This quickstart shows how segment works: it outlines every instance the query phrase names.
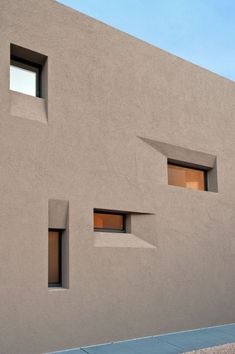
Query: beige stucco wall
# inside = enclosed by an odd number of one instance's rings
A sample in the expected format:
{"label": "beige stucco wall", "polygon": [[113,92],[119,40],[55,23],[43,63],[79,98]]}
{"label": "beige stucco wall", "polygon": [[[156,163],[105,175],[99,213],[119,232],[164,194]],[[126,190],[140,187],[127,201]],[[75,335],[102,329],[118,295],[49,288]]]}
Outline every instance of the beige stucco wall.
{"label": "beige stucco wall", "polygon": [[[0,239],[0,354],[33,354],[66,348],[231,322],[235,322],[235,280],[234,276],[235,258],[235,84],[227,80],[171,55],[50,0],[0,0],[0,152],[1,172]],[[205,153],[217,157],[218,193],[193,191],[167,185],[167,158],[139,137],[162,142]],[[48,102],[21,97],[22,111],[19,97],[9,90],[9,59],[10,42],[48,56]],[[69,271],[68,289],[47,289],[48,199],[69,201],[68,231],[69,245],[68,267]],[[131,235],[155,247],[126,247],[122,238],[122,246],[98,244],[93,232],[92,218],[93,208],[111,209],[144,213],[131,215]],[[35,110],[35,118],[26,116]]]}

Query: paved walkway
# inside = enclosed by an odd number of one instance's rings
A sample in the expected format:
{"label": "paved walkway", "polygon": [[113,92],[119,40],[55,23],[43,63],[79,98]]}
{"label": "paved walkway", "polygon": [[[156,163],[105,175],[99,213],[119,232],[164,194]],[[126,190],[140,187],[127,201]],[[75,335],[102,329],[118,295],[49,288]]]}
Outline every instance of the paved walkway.
{"label": "paved walkway", "polygon": [[131,340],[109,343],[105,344],[61,351],[50,353],[53,354],[57,353],[64,354],[177,354],[199,349],[235,342],[235,323],[226,325],[212,327],[188,331],[183,332],[179,332]]}

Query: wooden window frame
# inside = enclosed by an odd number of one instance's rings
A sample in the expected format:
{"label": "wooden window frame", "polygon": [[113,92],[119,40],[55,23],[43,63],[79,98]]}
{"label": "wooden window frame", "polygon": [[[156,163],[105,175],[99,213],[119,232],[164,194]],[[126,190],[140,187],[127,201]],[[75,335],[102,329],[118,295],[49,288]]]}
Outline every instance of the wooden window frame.
{"label": "wooden window frame", "polygon": [[[178,161],[168,159],[167,164],[167,169],[169,164],[174,166],[174,165],[179,167],[191,169],[203,172],[204,178],[204,189],[200,191],[208,191],[208,171],[209,169],[200,165],[197,165],[189,163],[185,163]],[[182,188],[190,189],[191,188],[183,187]],[[176,184],[175,186],[177,186]]]}
{"label": "wooden window frame", "polygon": [[[62,287],[62,240],[63,230],[60,229],[50,228],[48,230],[48,239],[49,237],[49,233],[50,231],[54,232],[58,232],[59,234],[59,282],[55,283],[49,283],[49,276],[48,279],[48,286],[49,288],[54,287]],[[49,248],[48,250],[48,257],[49,255]],[[48,266],[48,272],[49,270],[49,264]]]}
{"label": "wooden window frame", "polygon": [[127,229],[127,217],[126,213],[120,212],[101,210],[95,209],[93,213],[93,217],[95,213],[102,214],[108,214],[122,216],[123,220],[123,228],[121,229],[103,228],[95,228],[95,224],[94,227],[94,231],[97,232],[101,232],[118,233],[125,233],[127,232],[126,227]]}

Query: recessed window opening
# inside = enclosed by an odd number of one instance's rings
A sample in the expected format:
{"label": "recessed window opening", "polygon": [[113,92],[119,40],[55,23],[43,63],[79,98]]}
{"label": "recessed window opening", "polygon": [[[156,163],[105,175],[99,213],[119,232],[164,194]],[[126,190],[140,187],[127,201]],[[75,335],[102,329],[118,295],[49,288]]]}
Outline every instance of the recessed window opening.
{"label": "recessed window opening", "polygon": [[178,186],[186,188],[198,190],[207,191],[207,169],[203,169],[203,168],[191,165],[189,166],[181,165],[177,163],[174,163],[168,162],[168,184],[171,185]]}
{"label": "recessed window opening", "polygon": [[36,97],[40,97],[40,84],[41,66],[26,60],[12,56],[11,55],[10,74],[10,90],[11,90]]}
{"label": "recessed window opening", "polygon": [[62,285],[62,234],[62,230],[53,229],[49,229],[48,234],[48,286],[51,287],[61,287]]}
{"label": "recessed window opening", "polygon": [[114,232],[125,233],[126,231],[126,214],[122,213],[95,210],[94,213],[94,231],[105,232]]}

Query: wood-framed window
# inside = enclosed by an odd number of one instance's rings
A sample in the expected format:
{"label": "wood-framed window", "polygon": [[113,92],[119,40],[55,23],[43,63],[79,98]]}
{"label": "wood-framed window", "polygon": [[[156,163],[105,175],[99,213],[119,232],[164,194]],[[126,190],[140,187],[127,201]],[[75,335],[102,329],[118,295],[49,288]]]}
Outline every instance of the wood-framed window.
{"label": "wood-framed window", "polygon": [[114,212],[110,211],[94,210],[94,231],[103,232],[114,232],[125,233],[126,231],[126,214],[124,213]]}
{"label": "wood-framed window", "polygon": [[206,191],[207,189],[207,170],[202,168],[198,168],[197,166],[186,166],[175,163],[168,162],[168,184],[171,185],[178,186],[186,188],[199,190]]}
{"label": "wood-framed window", "polygon": [[51,287],[61,287],[62,285],[62,234],[62,230],[54,229],[49,229],[48,232],[48,286]]}

